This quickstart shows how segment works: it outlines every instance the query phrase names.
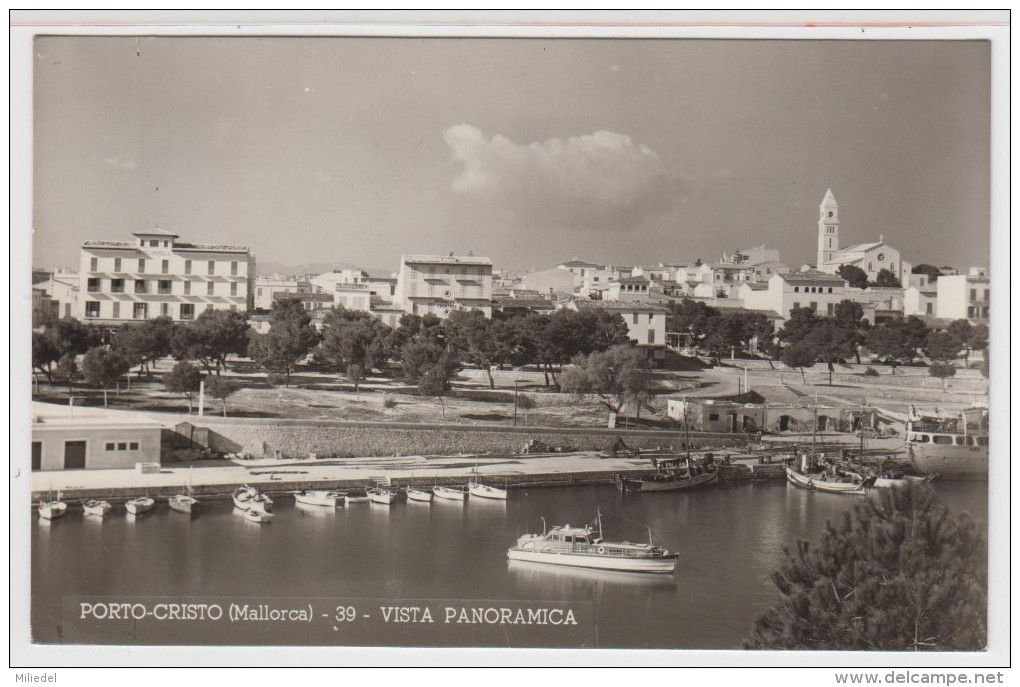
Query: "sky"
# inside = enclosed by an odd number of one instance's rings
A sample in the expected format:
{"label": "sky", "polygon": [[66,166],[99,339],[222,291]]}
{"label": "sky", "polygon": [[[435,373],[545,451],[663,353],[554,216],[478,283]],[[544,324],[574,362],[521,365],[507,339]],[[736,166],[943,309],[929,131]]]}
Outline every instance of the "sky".
{"label": "sky", "polygon": [[327,38],[97,37],[37,37],[34,70],[33,265],[41,267],[77,266],[79,244],[88,239],[131,240],[131,232],[159,226],[193,242],[246,244],[262,263],[344,262],[396,272],[401,254],[458,252],[490,256],[499,269],[547,268],[575,257],[620,265],[716,260],[736,249],[768,244],[793,266],[815,262],[818,206],[830,186],[839,204],[842,245],[885,238],[907,262],[963,267],[989,264],[990,51],[982,41],[872,41]]}

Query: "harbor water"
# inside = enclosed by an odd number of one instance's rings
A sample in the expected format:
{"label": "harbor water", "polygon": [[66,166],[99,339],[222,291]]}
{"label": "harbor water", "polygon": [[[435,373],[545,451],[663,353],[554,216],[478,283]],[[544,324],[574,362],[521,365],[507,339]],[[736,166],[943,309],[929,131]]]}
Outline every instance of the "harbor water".
{"label": "harbor water", "polygon": [[[33,514],[31,617],[35,642],[178,644],[379,645],[492,646],[492,636],[468,625],[424,634],[397,626],[368,625],[354,635],[313,623],[260,624],[256,633],[234,634],[215,624],[172,622],[148,624],[122,623],[108,634],[101,623],[81,625],[74,599],[293,599],[344,599],[360,609],[358,600],[452,600],[473,606],[575,604],[581,635],[562,634],[563,645],[620,648],[737,649],[757,615],[778,599],[769,574],[798,539],[817,540],[827,520],[838,517],[865,497],[814,493],[772,481],[726,485],[684,493],[624,495],[609,486],[512,490],[506,503],[479,499],[394,505],[359,504],[334,510],[296,504],[289,495],[276,498],[273,521],[265,526],[247,521],[230,501],[203,502],[199,516],[191,518],[168,510],[165,501],[143,516],[128,516],[120,505],[103,520],[83,515],[75,503],[66,517],[48,524]],[[600,510],[606,540],[652,541],[680,554],[675,575],[647,575],[574,570],[549,565],[509,563],[505,553],[519,534],[558,524],[582,525],[593,520]],[[936,492],[950,508],[987,522],[987,483],[936,482]],[[535,645],[557,646],[556,632],[545,627]],[[504,645],[520,645],[508,635]]]}

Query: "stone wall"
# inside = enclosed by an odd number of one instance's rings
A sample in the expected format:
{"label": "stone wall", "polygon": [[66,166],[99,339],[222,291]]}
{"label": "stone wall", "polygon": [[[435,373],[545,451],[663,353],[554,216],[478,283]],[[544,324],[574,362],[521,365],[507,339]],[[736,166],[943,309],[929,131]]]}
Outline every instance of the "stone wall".
{"label": "stone wall", "polygon": [[[605,450],[620,437],[629,447],[642,449],[680,447],[683,438],[676,432],[574,428],[498,427],[426,424],[244,419],[192,417],[186,420],[193,425],[209,427],[209,446],[217,451],[262,457],[279,455],[286,458],[306,458],[311,454],[324,458],[363,456],[449,455],[519,452],[534,438],[554,447],[567,447],[580,450]],[[746,435],[693,433],[692,442],[700,446],[738,445],[746,442]]]}

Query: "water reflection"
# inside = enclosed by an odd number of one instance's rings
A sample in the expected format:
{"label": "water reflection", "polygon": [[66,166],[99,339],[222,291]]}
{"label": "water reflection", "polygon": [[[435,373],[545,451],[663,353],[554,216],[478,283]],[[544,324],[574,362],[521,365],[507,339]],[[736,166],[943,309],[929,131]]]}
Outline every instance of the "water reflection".
{"label": "water reflection", "polygon": [[305,516],[322,519],[321,518],[335,517],[337,509],[333,507],[307,504],[294,501],[293,505],[295,510],[303,516]]}
{"label": "water reflection", "polygon": [[589,569],[526,561],[507,560],[507,568],[513,581],[524,585],[540,587],[549,585],[550,581],[556,580],[561,586],[574,587],[588,591],[595,587],[601,591],[607,587],[621,586],[646,588],[669,589],[676,587],[676,581],[674,575],[638,573]]}

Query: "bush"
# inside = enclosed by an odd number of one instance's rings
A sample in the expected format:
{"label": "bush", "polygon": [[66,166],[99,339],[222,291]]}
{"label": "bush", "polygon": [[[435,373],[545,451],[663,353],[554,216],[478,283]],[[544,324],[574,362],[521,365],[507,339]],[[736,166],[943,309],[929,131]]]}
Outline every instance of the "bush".
{"label": "bush", "polygon": [[278,373],[269,373],[266,377],[268,384],[272,386],[281,386],[286,384],[287,380],[285,375]]}
{"label": "bush", "polygon": [[534,399],[527,395],[523,394],[518,394],[517,405],[519,409],[529,410],[537,407],[537,403]]}
{"label": "bush", "polygon": [[879,376],[879,372],[871,367],[867,367],[864,373],[864,376],[871,377],[875,377]]}
{"label": "bush", "polygon": [[391,398],[386,398],[383,403],[384,408],[388,409],[392,409],[398,407],[398,403],[395,399]]}

